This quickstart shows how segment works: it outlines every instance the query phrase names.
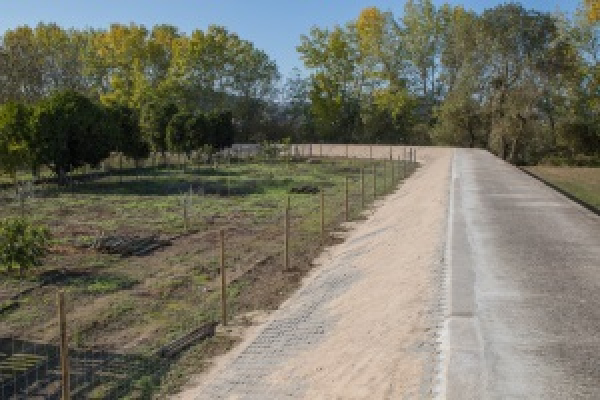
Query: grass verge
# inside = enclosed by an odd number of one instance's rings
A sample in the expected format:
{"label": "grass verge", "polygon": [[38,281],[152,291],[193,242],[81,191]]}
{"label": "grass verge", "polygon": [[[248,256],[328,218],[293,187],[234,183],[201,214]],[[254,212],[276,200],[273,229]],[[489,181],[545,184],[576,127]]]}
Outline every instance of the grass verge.
{"label": "grass verge", "polygon": [[597,209],[600,209],[600,168],[576,167],[561,167],[539,166],[525,168],[530,172],[574,196],[582,201],[591,205]]}

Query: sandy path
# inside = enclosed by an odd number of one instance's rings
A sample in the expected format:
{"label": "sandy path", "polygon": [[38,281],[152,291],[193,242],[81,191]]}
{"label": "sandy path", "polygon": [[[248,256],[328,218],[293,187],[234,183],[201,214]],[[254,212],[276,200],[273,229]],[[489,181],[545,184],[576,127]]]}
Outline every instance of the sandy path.
{"label": "sandy path", "polygon": [[380,203],[368,220],[357,224],[345,242],[326,251],[319,260],[319,264],[297,292],[264,322],[254,329],[236,349],[224,358],[207,374],[196,380],[197,385],[177,397],[183,399],[218,398],[241,399],[250,398],[343,399],[426,398],[432,381],[429,372],[433,350],[432,308],[439,294],[436,289],[437,273],[445,238],[448,185],[452,151],[447,149],[419,149],[418,158],[425,165],[393,194]]}

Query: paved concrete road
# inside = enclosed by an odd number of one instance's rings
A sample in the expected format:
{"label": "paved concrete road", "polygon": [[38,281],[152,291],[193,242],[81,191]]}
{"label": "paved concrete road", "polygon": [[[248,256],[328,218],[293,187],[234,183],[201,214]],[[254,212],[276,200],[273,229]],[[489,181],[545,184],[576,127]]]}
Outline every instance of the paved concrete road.
{"label": "paved concrete road", "polygon": [[449,307],[445,335],[445,360],[440,397],[451,399],[570,399],[579,398],[600,399],[600,218],[515,168],[483,151],[473,150],[455,150],[449,224],[448,261]]}

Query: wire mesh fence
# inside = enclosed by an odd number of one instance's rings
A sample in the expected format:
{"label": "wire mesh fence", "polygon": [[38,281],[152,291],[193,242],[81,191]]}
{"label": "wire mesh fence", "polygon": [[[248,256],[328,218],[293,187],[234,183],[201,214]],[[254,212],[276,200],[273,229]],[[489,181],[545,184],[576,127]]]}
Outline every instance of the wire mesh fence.
{"label": "wire mesh fence", "polygon": [[[244,149],[234,157],[192,162],[184,157],[153,155],[150,159],[136,162],[116,157],[106,161],[100,170],[82,171],[82,183],[66,190],[49,182],[33,184],[33,194],[24,202],[9,202],[8,215],[21,210],[32,219],[48,223],[56,230],[69,231],[69,235],[60,237],[54,249],[57,255],[53,265],[28,280],[7,279],[0,288],[0,399],[59,399],[67,385],[72,399],[151,398],[184,380],[182,351],[214,335],[216,322],[223,322],[223,299],[229,321],[252,310],[276,308],[311,268],[312,260],[322,246],[334,243],[342,222],[358,219],[374,200],[389,193],[417,167],[412,149],[405,157],[403,147],[310,144],[293,146],[282,157],[257,159],[257,151]],[[64,290],[68,357],[61,358],[61,327],[55,293]],[[154,254],[158,247],[140,257],[124,252],[134,241],[124,239],[135,237],[149,249],[160,239],[173,244]],[[123,251],[115,254],[100,253],[91,244],[98,243],[98,231],[106,241],[116,236],[115,248]],[[219,231],[223,231],[225,278],[223,287]],[[74,263],[68,268],[60,264],[66,261]],[[185,252],[170,250],[181,245]],[[200,345],[200,351],[211,352]]]}

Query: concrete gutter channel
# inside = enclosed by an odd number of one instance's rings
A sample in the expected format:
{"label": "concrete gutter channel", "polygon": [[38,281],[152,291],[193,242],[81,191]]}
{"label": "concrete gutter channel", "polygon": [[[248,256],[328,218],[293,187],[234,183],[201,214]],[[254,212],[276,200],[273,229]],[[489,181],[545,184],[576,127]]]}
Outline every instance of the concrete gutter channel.
{"label": "concrete gutter channel", "polygon": [[471,241],[467,234],[466,222],[461,193],[462,182],[456,167],[457,159],[456,150],[453,157],[451,179],[449,184],[447,238],[444,259],[444,284],[440,291],[444,297],[444,304],[441,308],[446,313],[440,333],[440,352],[437,383],[434,392],[436,399],[480,399],[485,382],[484,370],[483,347],[478,321],[476,315],[474,260]]}

